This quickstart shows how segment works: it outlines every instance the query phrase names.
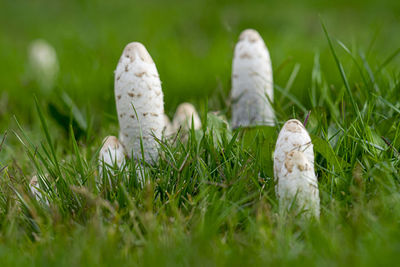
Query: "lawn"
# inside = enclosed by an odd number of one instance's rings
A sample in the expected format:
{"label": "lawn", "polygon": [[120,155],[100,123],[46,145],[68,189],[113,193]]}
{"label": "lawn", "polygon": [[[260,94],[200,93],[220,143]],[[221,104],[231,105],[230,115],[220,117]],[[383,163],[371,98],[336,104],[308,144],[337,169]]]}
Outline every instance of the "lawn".
{"label": "lawn", "polygon": [[[400,251],[400,77],[400,1],[337,1],[240,1],[182,0],[116,1],[94,0],[48,1],[2,0],[0,7],[0,266],[7,266],[241,266],[291,265],[320,266],[355,266],[398,265]],[[111,177],[111,182],[96,186],[99,175],[98,154],[105,136],[118,134],[119,129],[114,94],[114,71],[125,45],[133,41],[143,42],[155,62],[162,82],[166,114],[171,118],[180,102],[191,102],[196,106],[202,121],[202,129],[190,131],[188,141],[161,142],[159,159],[153,166],[146,166],[148,183],[142,188],[135,171],[136,162],[130,159],[123,170],[106,174],[103,178]],[[270,52],[274,75],[274,103],[277,125],[232,130],[223,118],[231,119],[231,74],[233,50],[241,30],[254,27],[261,34]],[[303,122],[308,117],[306,127],[314,143],[315,165],[321,202],[320,220],[280,214],[273,174],[273,153],[278,134],[285,121],[294,117]],[[56,49],[60,69],[55,82],[47,89],[37,80],[29,63],[28,48],[32,41],[39,38],[44,39]],[[38,176],[49,204],[37,201],[29,191],[29,182],[34,175]]]}

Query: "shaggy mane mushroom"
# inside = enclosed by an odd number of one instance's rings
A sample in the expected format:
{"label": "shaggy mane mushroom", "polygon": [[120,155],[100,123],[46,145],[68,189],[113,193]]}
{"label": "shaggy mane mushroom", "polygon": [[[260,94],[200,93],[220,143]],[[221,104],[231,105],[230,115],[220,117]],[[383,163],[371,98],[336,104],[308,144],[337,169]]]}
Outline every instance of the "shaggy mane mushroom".
{"label": "shaggy mane mushroom", "polygon": [[279,200],[280,208],[284,210],[289,208],[293,203],[300,211],[305,210],[307,214],[311,214],[318,219],[320,212],[320,203],[318,185],[318,181],[315,174],[314,167],[314,160],[313,145],[310,136],[300,121],[293,119],[286,122],[280,132],[276,144],[274,155],[274,171],[275,181],[277,182],[276,193]]}
{"label": "shaggy mane mushroom", "polygon": [[251,29],[247,29],[240,34],[240,38],[235,48],[232,69],[232,88],[231,92],[232,104],[232,128],[245,127],[261,125],[266,125],[273,126],[275,116],[271,103],[273,100],[273,82],[271,62],[268,50],[263,40],[257,31]]}
{"label": "shaggy mane mushroom", "polygon": [[156,138],[161,139],[164,126],[164,109],[163,94],[158,72],[152,58],[143,45],[137,42],[133,42],[126,46],[121,56],[115,72],[115,95],[120,131],[119,138],[128,156],[138,160],[142,160],[141,142],[143,145],[144,160],[148,163],[154,163],[158,157],[158,145]]}

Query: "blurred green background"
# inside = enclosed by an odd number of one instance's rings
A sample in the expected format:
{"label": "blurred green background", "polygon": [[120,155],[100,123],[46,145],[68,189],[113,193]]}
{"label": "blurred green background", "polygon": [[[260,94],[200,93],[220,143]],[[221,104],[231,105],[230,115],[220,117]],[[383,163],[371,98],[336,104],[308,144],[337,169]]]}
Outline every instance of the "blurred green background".
{"label": "blurred green background", "polygon": [[[124,46],[130,41],[141,41],[147,48],[157,65],[164,91],[166,112],[171,116],[179,102],[190,101],[198,106],[207,99],[210,109],[226,109],[229,94],[231,65],[234,45],[241,31],[247,28],[254,28],[259,31],[269,48],[273,64],[275,84],[284,87],[295,67],[298,71],[291,90],[307,108],[309,101],[306,93],[311,83],[311,72],[315,56],[319,54],[323,73],[333,85],[340,80],[320,24],[321,18],[325,23],[331,36],[342,41],[351,49],[355,47],[365,55],[369,62],[381,63],[399,47],[400,35],[393,34],[400,31],[400,1],[393,0],[319,1],[314,0],[298,1],[250,1],[172,0],[168,1],[154,0],[131,1],[81,0],[57,1],[27,0],[1,1],[0,6],[0,126],[2,131],[10,126],[14,114],[26,128],[35,121],[33,94],[42,101],[57,104],[63,91],[67,93],[83,113],[90,113],[94,121],[94,129],[99,129],[111,122],[116,122],[113,89],[113,73]],[[60,65],[60,71],[53,94],[45,95],[30,77],[27,63],[29,42],[38,38],[43,38],[56,48]],[[346,56],[341,60],[351,64],[351,57]],[[342,48],[337,47],[339,55],[345,54]]]}

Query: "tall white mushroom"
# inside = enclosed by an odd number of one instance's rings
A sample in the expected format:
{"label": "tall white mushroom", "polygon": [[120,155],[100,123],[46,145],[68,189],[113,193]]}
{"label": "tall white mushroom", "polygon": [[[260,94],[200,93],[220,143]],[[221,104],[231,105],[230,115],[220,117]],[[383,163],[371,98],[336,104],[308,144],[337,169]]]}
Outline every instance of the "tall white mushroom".
{"label": "tall white mushroom", "polygon": [[320,203],[318,186],[318,182],[314,170],[314,160],[313,145],[310,136],[300,121],[293,119],[286,122],[280,132],[277,141],[274,154],[274,175],[277,182],[276,193],[279,200],[280,208],[284,210],[290,208],[292,204],[298,209],[314,216],[318,218],[320,213]]}
{"label": "tall white mushroom", "polygon": [[121,168],[125,163],[125,158],[124,149],[123,147],[115,136],[108,136],[103,140],[103,145],[100,151],[99,156],[99,165],[100,175],[102,175],[103,168],[103,164],[104,162],[104,166],[107,170],[111,170],[113,166],[114,167]]}
{"label": "tall white mushroom", "polygon": [[247,29],[241,33],[239,40],[235,48],[232,69],[232,88],[231,92],[232,104],[232,128],[253,126],[260,125],[268,125],[273,126],[275,116],[271,103],[273,100],[273,79],[271,62],[268,50],[263,40],[257,31],[251,29]]}
{"label": "tall white mushroom", "polygon": [[129,157],[134,157],[137,161],[142,159],[141,141],[143,144],[143,150],[145,162],[152,163],[158,158],[158,144],[155,138],[161,139],[163,128],[164,130],[164,109],[163,94],[159,77],[155,64],[146,49],[141,43],[134,42],[127,45],[124,50],[117,66],[115,73],[115,94],[116,104],[120,128],[120,141],[124,147]]}
{"label": "tall white mushroom", "polygon": [[59,69],[59,65],[57,57],[56,50],[46,41],[42,39],[38,39],[31,42],[29,46],[29,64],[30,68],[42,90],[47,91],[51,90],[57,77]]}

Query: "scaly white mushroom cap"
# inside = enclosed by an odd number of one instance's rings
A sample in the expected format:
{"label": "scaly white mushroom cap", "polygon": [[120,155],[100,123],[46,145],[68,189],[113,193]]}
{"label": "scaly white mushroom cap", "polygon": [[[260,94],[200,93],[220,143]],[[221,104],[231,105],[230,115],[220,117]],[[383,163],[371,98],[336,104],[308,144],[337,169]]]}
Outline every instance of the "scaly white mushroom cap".
{"label": "scaly white mushroom cap", "polygon": [[42,89],[46,90],[50,90],[54,85],[55,80],[57,77],[59,69],[59,66],[56,51],[47,41],[40,39],[32,41],[29,47],[29,61],[30,67]]}
{"label": "scaly white mushroom cap", "polygon": [[274,155],[274,171],[275,181],[277,181],[276,192],[278,198],[282,209],[288,209],[295,199],[295,205],[301,210],[305,210],[310,214],[318,218],[320,213],[319,208],[320,201],[319,196],[318,183],[314,169],[314,160],[313,147],[310,136],[300,121],[293,119],[286,122],[279,134],[276,145]]}
{"label": "scaly white mushroom cap", "polygon": [[192,127],[192,123],[193,123],[193,127],[196,131],[197,130],[201,128],[201,121],[199,116],[195,108],[192,104],[188,103],[183,103],[178,106],[178,107],[174,116],[173,121],[172,123],[175,130],[176,131],[178,131],[180,127],[184,132],[188,132]]}
{"label": "scaly white mushroom cap", "polygon": [[232,89],[231,93],[232,103],[232,128],[262,125],[268,125],[273,126],[275,116],[270,101],[273,102],[273,79],[271,62],[268,50],[263,40],[257,31],[251,29],[247,29],[241,33],[239,40],[235,47],[232,71]]}
{"label": "scaly white mushroom cap", "polygon": [[113,166],[117,166],[115,167],[120,168],[125,164],[125,158],[124,149],[123,147],[115,136],[108,136],[103,140],[103,145],[100,151],[99,156],[99,169],[100,175],[102,175],[103,167],[103,163],[104,161],[104,165],[107,170],[111,170]]}
{"label": "scaly white mushroom cap", "polygon": [[123,145],[129,157],[133,157],[138,160],[142,159],[141,144],[141,138],[143,143],[145,161],[152,164],[158,157],[158,144],[154,137],[161,139],[163,128],[164,130],[164,109],[163,94],[158,72],[152,59],[146,49],[141,43],[134,42],[127,45],[124,50],[117,66],[115,73],[115,94],[117,110],[120,128],[120,141]]}

